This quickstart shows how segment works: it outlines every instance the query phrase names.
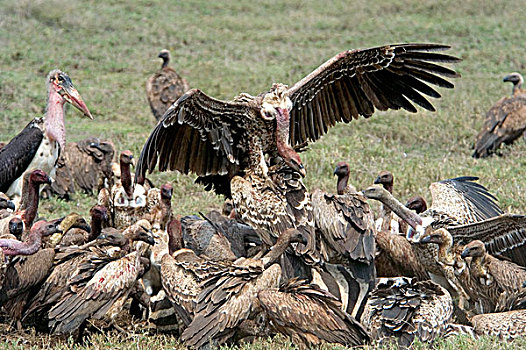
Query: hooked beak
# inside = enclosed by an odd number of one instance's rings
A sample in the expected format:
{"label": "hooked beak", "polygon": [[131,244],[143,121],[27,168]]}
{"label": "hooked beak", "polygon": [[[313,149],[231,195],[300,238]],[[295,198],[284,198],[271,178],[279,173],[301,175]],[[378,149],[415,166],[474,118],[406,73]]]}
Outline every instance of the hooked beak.
{"label": "hooked beak", "polygon": [[381,184],[381,180],[379,176],[375,179],[374,184]]}
{"label": "hooked beak", "polygon": [[506,75],[503,79],[503,82],[513,82],[513,80],[512,80],[510,75]]}
{"label": "hooked beak", "polygon": [[470,248],[468,247],[464,249],[461,254],[461,258],[464,259],[468,256],[470,252]]}
{"label": "hooked beak", "polygon": [[104,232],[102,233],[95,239],[99,240],[103,240],[107,238],[106,232],[105,234]]}
{"label": "hooked beak", "polygon": [[14,212],[15,208],[15,205],[13,201],[9,200],[8,199],[6,206],[7,204],[7,208],[13,210]]}
{"label": "hooked beak", "polygon": [[90,112],[79,93],[76,89],[72,84],[64,84],[60,91],[63,98],[68,102],[78,109],[87,117],[93,120],[93,118]]}

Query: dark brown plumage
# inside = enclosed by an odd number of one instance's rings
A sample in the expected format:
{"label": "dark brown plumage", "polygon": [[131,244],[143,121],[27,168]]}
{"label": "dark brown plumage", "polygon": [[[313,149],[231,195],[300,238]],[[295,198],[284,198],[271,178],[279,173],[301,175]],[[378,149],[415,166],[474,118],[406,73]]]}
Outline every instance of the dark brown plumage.
{"label": "dark brown plumage", "polygon": [[[147,170],[151,171],[158,165],[159,171],[178,170],[184,173],[194,172],[199,176],[198,181],[220,193],[233,197],[236,212],[244,222],[256,229],[265,245],[272,245],[285,229],[294,228],[302,230],[308,244],[296,246],[295,251],[310,262],[320,261],[320,252],[316,250],[316,240],[309,194],[301,179],[305,174],[305,169],[294,147],[319,139],[335,122],[348,122],[362,115],[368,117],[376,110],[401,109],[416,112],[413,102],[431,110],[435,109],[420,93],[435,97],[441,96],[427,84],[452,88],[453,85],[439,76],[458,77],[456,72],[431,62],[457,62],[455,57],[430,51],[444,51],[448,46],[429,44],[403,44],[362,50],[347,51],[335,56],[290,88],[282,84],[274,84],[269,92],[254,96],[243,94],[228,102],[215,99],[196,89],[190,90],[170,107],[152,132],[143,149],[136,171],[137,182],[142,184]],[[278,164],[269,166],[266,157],[271,160],[278,160]]]}
{"label": "dark brown plumage", "polygon": [[511,144],[525,132],[526,128],[526,90],[522,89],[523,77],[518,73],[512,73],[505,77],[504,82],[508,81],[513,83],[513,87],[512,96],[504,97],[497,101],[486,114],[486,118],[482,129],[477,136],[475,141],[473,157],[478,158],[488,157],[497,151],[501,144]]}
{"label": "dark brown plumage", "polygon": [[517,292],[522,288],[522,284],[526,281],[526,269],[509,261],[497,259],[486,252],[485,244],[482,241],[476,240],[466,244],[461,255],[462,258],[471,257],[471,262],[469,266],[469,272],[475,282],[475,287],[481,296],[493,306],[488,312],[495,312],[495,308],[499,301],[500,297],[503,292],[509,295]]}
{"label": "dark brown plumage", "polygon": [[163,59],[162,68],[148,79],[146,86],[147,97],[153,114],[158,121],[162,118],[166,110],[186,92],[190,89],[190,88],[186,80],[181,77],[174,69],[168,66],[170,62],[170,54],[168,50],[162,50],[158,56],[158,57]]}
{"label": "dark brown plumage", "polygon": [[92,137],[78,142],[67,143],[64,151],[59,160],[55,182],[50,186],[53,192],[62,198],[70,198],[69,194],[79,190],[87,194],[97,193],[103,187],[111,188],[113,184],[113,175],[111,167],[115,150],[113,144],[109,141],[102,141]]}
{"label": "dark brown plumage", "polygon": [[[149,259],[142,257],[143,249],[137,246],[137,250],[115,260],[104,260],[102,264],[97,259],[88,261],[80,266],[75,275],[68,280],[69,289],[49,311],[49,328],[53,334],[66,334],[74,332],[81,327],[87,318],[102,319],[109,311],[111,320],[121,309],[124,302],[132,291],[136,282],[149,266]],[[129,235],[123,233],[124,240],[121,248],[123,252],[130,251],[132,240],[141,240],[153,245],[153,238],[137,223],[135,228],[129,227]],[[116,233],[108,233],[105,235],[122,235],[117,231]]]}
{"label": "dark brown plumage", "polygon": [[363,326],[350,315],[341,310],[340,302],[331,294],[322,290],[315,284],[308,284],[304,280],[292,279],[277,289],[263,289],[258,294],[258,299],[261,306],[275,330],[291,338],[293,343],[301,349],[305,349],[314,346],[320,345],[324,342],[341,344],[345,346],[358,346],[369,342],[369,335]]}
{"label": "dark brown plumage", "polygon": [[[317,190],[312,193],[311,198],[312,211],[314,216],[318,245],[323,261],[334,264],[343,264],[350,273],[350,278],[358,284],[358,290],[348,293],[351,300],[341,301],[348,306],[346,311],[354,317],[359,317],[367,299],[368,292],[373,289],[376,276],[374,263],[375,251],[374,228],[374,220],[372,211],[367,202],[365,197],[348,187],[341,184],[343,182],[347,183],[349,172],[337,167],[334,173],[339,176],[337,188],[346,188],[342,194],[332,194]],[[342,167],[349,169],[346,164]]]}
{"label": "dark brown plumage", "polygon": [[399,347],[406,348],[410,347],[416,337],[422,342],[431,342],[441,336],[450,320],[453,313],[453,305],[451,297],[447,291],[432,281],[417,281],[403,277],[395,278],[382,278],[377,285],[376,289],[372,292],[361,320],[363,324],[368,326],[372,339],[382,343],[395,342]]}
{"label": "dark brown plumage", "polygon": [[[27,255],[22,257],[18,257],[10,261],[5,272],[4,282],[0,289],[0,303],[8,313],[11,319],[16,322],[19,329],[21,328],[20,321],[22,317],[22,313],[31,293],[34,289],[38,290],[39,285],[46,279],[52,267],[55,254],[54,248],[40,249],[40,243],[42,236],[48,236],[61,231],[58,227],[61,221],[47,222],[42,220],[37,222],[32,228],[28,237],[29,243],[10,244],[9,255]],[[6,251],[3,243],[4,255]]]}
{"label": "dark brown plumage", "polygon": [[257,300],[257,293],[265,288],[278,288],[281,275],[281,268],[276,262],[292,242],[300,242],[305,240],[300,231],[293,229],[287,229],[278,239],[276,243],[268,253],[260,259],[250,259],[240,258],[231,265],[213,274],[200,285],[202,289],[197,299],[194,318],[182,335],[181,339],[189,346],[201,347],[209,343],[221,345],[226,342],[234,335],[236,328],[244,321],[254,316],[260,312]]}

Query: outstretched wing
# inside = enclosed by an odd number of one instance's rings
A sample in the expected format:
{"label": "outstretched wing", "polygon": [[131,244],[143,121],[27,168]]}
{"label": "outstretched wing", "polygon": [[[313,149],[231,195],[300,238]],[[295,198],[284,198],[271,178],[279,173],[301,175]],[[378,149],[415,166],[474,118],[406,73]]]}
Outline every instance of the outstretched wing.
{"label": "outstretched wing", "polygon": [[16,136],[5,146],[0,151],[0,192],[6,192],[13,181],[22,175],[30,164],[36,153],[39,147],[44,135],[41,128],[43,127],[43,119],[36,119],[31,122]]}
{"label": "outstretched wing", "polygon": [[247,102],[226,102],[212,98],[197,89],[192,89],[175,102],[166,112],[151,134],[143,148],[137,165],[136,178],[139,183],[144,179],[147,170],[152,172],[158,163],[158,171],[177,170],[185,174],[192,172],[200,176],[221,175],[227,174],[232,166],[239,167],[239,163],[244,159],[245,151],[246,131],[244,127],[253,114],[253,110]]}
{"label": "outstretched wing", "polygon": [[479,177],[464,176],[433,183],[429,186],[432,197],[432,209],[444,212],[455,218],[459,224],[465,224],[480,221],[503,214],[502,210],[497,203],[497,198],[492,195],[485,187],[475,182]]}
{"label": "outstretched wing", "polygon": [[446,50],[450,46],[434,44],[398,44],[360,50],[351,50],[340,53],[323,64],[288,90],[293,107],[290,113],[290,143],[294,145],[317,140],[339,121],[347,123],[361,115],[365,117],[371,116],[375,110],[402,109],[412,112],[417,112],[413,102],[428,110],[434,111],[434,107],[422,94],[439,99],[440,94],[427,84],[448,88],[452,88],[453,84],[441,77],[455,78],[461,76],[454,71],[432,62],[449,63],[460,61],[456,57],[434,52]]}
{"label": "outstretched wing", "polygon": [[522,266],[526,266],[526,216],[514,214],[504,214],[499,216],[482,221],[465,225],[448,227],[448,230],[454,239],[455,243],[462,245],[467,244],[475,240],[480,240],[484,243],[489,254],[494,255],[504,255],[510,258],[513,262]]}

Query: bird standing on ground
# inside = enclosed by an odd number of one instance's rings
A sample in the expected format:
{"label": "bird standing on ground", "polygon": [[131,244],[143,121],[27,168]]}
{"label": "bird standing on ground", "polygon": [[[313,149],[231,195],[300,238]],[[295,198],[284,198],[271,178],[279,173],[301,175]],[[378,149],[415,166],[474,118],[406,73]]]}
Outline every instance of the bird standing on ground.
{"label": "bird standing on ground", "polygon": [[511,73],[504,78],[504,82],[513,82],[512,96],[507,96],[502,98],[492,106],[490,110],[486,113],[486,117],[482,129],[476,137],[475,150],[472,156],[475,158],[482,158],[487,157],[494,153],[502,144],[511,144],[525,132],[526,128],[526,90],[522,89],[523,77],[518,73]]}
{"label": "bird standing on ground", "polygon": [[48,89],[48,100],[45,114],[43,118],[36,118],[31,122],[0,151],[0,191],[4,192],[9,196],[21,196],[23,174],[34,169],[44,170],[53,180],[55,175],[55,166],[61,151],[65,150],[66,139],[64,119],[66,102],[70,103],[78,109],[87,117],[93,119],[86,105],[67,74],[55,68],[50,72],[46,81]]}
{"label": "bird standing on ground", "polygon": [[158,57],[163,59],[162,68],[148,79],[146,86],[147,96],[152,112],[158,122],[163,116],[166,110],[190,88],[186,80],[179,75],[173,68],[169,67],[170,59],[170,55],[169,51],[164,49],[159,53]]}

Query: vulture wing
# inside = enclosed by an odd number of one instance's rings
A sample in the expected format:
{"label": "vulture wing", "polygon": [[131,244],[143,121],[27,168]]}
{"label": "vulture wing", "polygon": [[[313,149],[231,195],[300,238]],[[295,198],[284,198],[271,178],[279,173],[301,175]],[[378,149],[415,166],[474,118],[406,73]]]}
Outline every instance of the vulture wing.
{"label": "vulture wing", "polygon": [[361,116],[370,117],[375,110],[402,109],[412,112],[416,112],[413,102],[428,110],[434,111],[434,107],[422,94],[439,99],[440,94],[427,84],[431,84],[451,89],[454,85],[440,76],[455,78],[461,76],[452,70],[434,63],[434,62],[449,63],[460,61],[456,57],[434,52],[446,50],[450,46],[434,44],[399,44],[360,50],[351,50],[343,52],[330,59],[289,89],[289,96],[293,104],[290,114],[290,143],[294,145],[317,140],[338,122],[348,122]]}
{"label": "vulture wing", "polygon": [[22,175],[29,165],[34,157],[39,147],[44,135],[42,130],[43,126],[43,119],[39,118],[29,123],[26,127],[5,146],[0,151],[0,192],[6,192],[13,181]]}
{"label": "vulture wing", "polygon": [[432,209],[446,213],[455,218],[459,224],[465,224],[480,221],[503,214],[502,209],[498,206],[496,198],[483,186],[475,182],[479,178],[466,176],[435,182],[430,185],[430,190],[432,197]]}
{"label": "vulture wing", "polygon": [[168,109],[149,137],[142,151],[137,165],[136,178],[139,183],[144,179],[147,170],[152,171],[158,163],[159,171],[176,170],[186,174],[192,171],[200,176],[224,175],[232,172],[232,167],[237,168],[246,155],[243,146],[247,137],[247,130],[243,127],[247,119],[252,119],[253,109],[245,102],[226,102],[212,98],[197,89],[192,89],[185,94]]}
{"label": "vulture wing", "polygon": [[303,280],[292,279],[278,290],[268,289],[258,292],[258,298],[263,309],[267,314],[276,330],[292,338],[294,343],[300,342],[309,345],[319,345],[324,341],[330,343],[338,343],[347,346],[355,346],[362,345],[369,341],[369,335],[363,326],[352,317],[340,309],[340,302],[331,294],[321,289],[315,284],[308,284]]}
{"label": "vulture wing", "polygon": [[477,240],[484,242],[488,253],[492,255],[504,255],[510,258],[514,262],[522,266],[526,266],[526,252],[524,252],[526,240],[526,216],[514,214],[505,214],[482,221],[465,225],[448,227],[448,230],[453,237],[455,242],[461,245],[465,245],[472,241]]}
{"label": "vulture wing", "polygon": [[526,129],[526,94],[509,97],[505,97],[500,100],[487,112],[485,121],[482,129],[477,136],[473,156],[475,158],[479,158],[486,157],[490,155],[499,148],[502,143],[509,144],[513,142],[523,134]]}

